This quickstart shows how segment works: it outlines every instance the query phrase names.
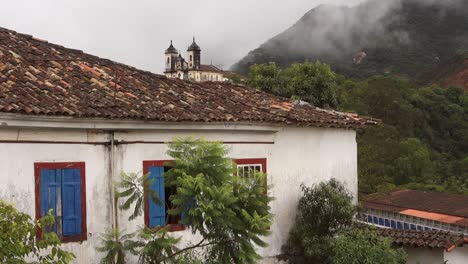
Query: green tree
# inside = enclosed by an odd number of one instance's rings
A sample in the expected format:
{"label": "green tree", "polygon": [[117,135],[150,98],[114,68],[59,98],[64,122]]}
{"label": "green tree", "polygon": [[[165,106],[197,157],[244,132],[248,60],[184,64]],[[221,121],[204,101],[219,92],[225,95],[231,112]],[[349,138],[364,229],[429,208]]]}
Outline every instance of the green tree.
{"label": "green tree", "polygon": [[331,263],[333,255],[333,246],[334,236],[340,232],[349,228],[353,222],[353,218],[356,213],[356,208],[352,202],[352,196],[341,183],[334,179],[321,183],[311,188],[310,187],[302,186],[303,195],[300,199],[297,208],[297,214],[294,226],[291,229],[287,243],[283,247],[284,252],[289,256],[289,260],[291,264],[311,263]]}
{"label": "green tree", "polygon": [[282,74],[283,71],[274,63],[270,63],[266,64],[257,64],[250,66],[249,71],[247,84],[251,86],[266,92],[285,97],[288,97],[292,94],[287,90],[286,83],[287,83]]}
{"label": "green tree", "polygon": [[334,255],[332,263],[335,264],[402,264],[406,263],[406,252],[402,249],[393,249],[391,242],[387,239],[380,237],[372,230],[364,228],[355,228],[339,235],[334,243]]}
{"label": "green tree", "polygon": [[468,193],[467,182],[462,164],[468,148],[468,115],[467,92],[462,89],[453,87],[445,89],[435,86],[416,88],[409,82],[393,77],[376,76],[360,82],[347,80],[340,82],[338,93],[340,104],[339,108],[343,111],[355,111],[362,115],[366,115],[382,119],[384,125],[374,128],[369,128],[358,133],[359,191],[366,193],[380,191],[401,187],[438,191],[447,191],[457,193]]}
{"label": "green tree", "polygon": [[[74,255],[60,248],[61,242],[55,233],[47,231],[47,226],[53,225],[55,221],[51,212],[46,216],[38,220],[33,220],[29,215],[17,211],[15,207],[0,200],[0,263],[13,264],[40,263],[38,264],[65,264],[74,259]],[[36,238],[36,234],[42,227],[42,236],[40,239]],[[26,260],[31,258],[31,261]]]}
{"label": "green tree", "polygon": [[394,175],[395,183],[400,185],[413,182],[429,183],[432,175],[432,162],[430,158],[430,152],[418,138],[409,138],[402,140],[399,144],[399,150],[398,155],[394,162]]}
{"label": "green tree", "polygon": [[352,201],[353,197],[346,189],[343,184],[334,179],[327,182],[321,183],[311,188],[302,186],[303,194],[299,201],[296,221],[290,232],[288,240],[283,249],[291,264],[359,263],[404,263],[404,255],[401,250],[394,250],[389,242],[372,233],[353,225],[357,208]]}
{"label": "green tree", "polygon": [[100,264],[124,264],[125,262],[126,252],[131,252],[136,253],[138,252],[132,251],[138,246],[137,242],[133,241],[134,234],[128,234],[123,231],[120,231],[116,229],[113,229],[101,235],[101,245],[95,249],[99,252],[107,253],[101,260]]}
{"label": "green tree", "polygon": [[315,106],[327,108],[337,106],[337,97],[336,93],[337,85],[337,76],[329,66],[318,61],[313,63],[307,61],[303,63],[296,63],[283,70],[273,63],[267,64],[257,64],[250,67],[248,84],[264,91],[277,95],[285,97],[307,101]]}
{"label": "green tree", "polygon": [[[189,263],[188,258],[194,263],[202,261],[206,263],[255,263],[261,258],[256,252],[256,246],[267,246],[262,237],[270,234],[271,219],[270,208],[268,204],[271,199],[264,192],[264,175],[258,172],[251,178],[235,177],[235,164],[231,159],[227,158],[228,150],[222,143],[188,139],[174,139],[169,145],[168,155],[175,161],[166,164],[171,168],[165,175],[165,186],[177,188],[177,193],[169,198],[171,206],[168,211],[169,215],[183,215],[182,223],[194,233],[200,234],[202,238],[198,242],[188,246],[180,247],[180,238],[176,238],[168,232],[169,226],[155,229],[143,228],[135,235],[136,239],[124,243],[118,239],[114,240],[114,236],[103,240],[103,245],[112,244],[108,251],[118,248],[139,256],[140,263]],[[132,204],[136,203],[131,217],[141,214],[142,206],[138,203],[143,194],[141,185],[147,182],[133,174],[126,174],[117,196],[123,198],[124,210],[129,210]],[[193,250],[203,251],[202,260],[193,260]],[[130,249],[124,249],[121,245],[131,245]]]}
{"label": "green tree", "polygon": [[286,80],[287,80],[286,86],[292,97],[306,101],[316,106],[324,108],[336,108],[338,104],[336,92],[337,86],[337,76],[331,69],[329,65],[317,61],[313,63],[306,61],[307,62],[293,64],[283,72]]}

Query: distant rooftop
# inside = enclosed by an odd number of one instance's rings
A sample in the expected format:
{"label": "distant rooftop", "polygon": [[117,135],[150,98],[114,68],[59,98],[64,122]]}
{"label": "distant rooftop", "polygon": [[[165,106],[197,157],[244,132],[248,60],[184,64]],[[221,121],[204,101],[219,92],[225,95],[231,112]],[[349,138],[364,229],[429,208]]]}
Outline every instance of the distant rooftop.
{"label": "distant rooftop", "polygon": [[434,220],[454,224],[468,226],[468,196],[455,194],[432,192],[420,191],[404,189],[383,193],[372,194],[366,197],[364,203],[364,207],[370,209],[374,209],[391,212],[395,212],[422,218]]}
{"label": "distant rooftop", "polygon": [[394,245],[400,246],[423,247],[433,249],[444,249],[449,253],[457,247],[462,247],[468,245],[468,238],[462,234],[458,234],[445,231],[428,231],[410,230],[388,229],[379,228],[376,230],[379,235],[387,238],[391,240]]}

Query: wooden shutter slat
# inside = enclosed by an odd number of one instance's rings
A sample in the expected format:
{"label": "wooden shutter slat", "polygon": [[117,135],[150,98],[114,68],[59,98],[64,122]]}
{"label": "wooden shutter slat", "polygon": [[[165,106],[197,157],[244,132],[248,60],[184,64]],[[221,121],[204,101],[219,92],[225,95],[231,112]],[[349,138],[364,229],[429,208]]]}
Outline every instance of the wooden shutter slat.
{"label": "wooden shutter slat", "polygon": [[[56,218],[56,222],[61,220],[57,218],[57,202],[58,190],[60,187],[60,182],[61,178],[59,172],[54,169],[41,169],[40,173],[41,203],[41,218],[47,215],[49,210],[52,209],[52,215]],[[48,227],[48,230],[56,232],[57,225]]]}
{"label": "wooden shutter slat", "polygon": [[62,169],[62,207],[63,229],[63,236],[70,236],[77,235],[81,234],[81,190],[81,186],[80,169]]}
{"label": "wooden shutter slat", "polygon": [[149,201],[149,227],[152,228],[159,226],[164,226],[165,224],[166,211],[165,208],[165,194],[164,171],[164,167],[160,166],[149,166],[149,179],[151,182],[150,187],[149,185],[150,190],[155,191],[162,204],[156,204],[150,197],[148,203]]}

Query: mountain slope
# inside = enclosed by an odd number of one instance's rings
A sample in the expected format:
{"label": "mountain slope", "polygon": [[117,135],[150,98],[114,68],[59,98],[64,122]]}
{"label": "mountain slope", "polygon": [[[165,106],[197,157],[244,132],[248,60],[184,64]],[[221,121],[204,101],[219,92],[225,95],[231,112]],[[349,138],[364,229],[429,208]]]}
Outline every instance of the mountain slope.
{"label": "mountain slope", "polygon": [[412,79],[421,84],[436,82],[444,84],[468,85],[466,79],[468,72],[468,0],[429,1],[419,0],[390,0],[384,1],[372,0],[352,8],[344,7],[322,6],[313,9],[303,16],[295,25],[271,39],[253,51],[233,66],[233,70],[246,73],[250,65],[257,63],[275,62],[282,66],[306,60],[320,60],[331,65],[335,71],[352,78],[364,78],[378,74],[393,74]]}

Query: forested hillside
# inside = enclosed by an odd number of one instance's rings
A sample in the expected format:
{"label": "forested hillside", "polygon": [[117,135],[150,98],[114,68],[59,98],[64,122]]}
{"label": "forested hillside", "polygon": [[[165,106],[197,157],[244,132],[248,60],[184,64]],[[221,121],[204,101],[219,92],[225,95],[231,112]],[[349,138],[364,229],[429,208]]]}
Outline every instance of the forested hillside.
{"label": "forested hillside", "polygon": [[286,97],[303,100],[320,107],[330,107],[344,111],[351,111],[381,119],[384,123],[378,127],[373,127],[358,132],[358,157],[359,189],[361,193],[367,193],[392,189],[400,187],[451,192],[468,194],[468,92],[456,87],[442,88],[435,86],[417,86],[408,81],[397,77],[383,76],[376,76],[360,81],[351,80],[334,73],[327,64],[306,62],[282,68],[274,64],[255,65],[250,68],[248,84],[265,91]]}
{"label": "forested hillside", "polygon": [[371,0],[355,7],[320,6],[308,12],[293,26],[252,51],[234,66],[233,70],[246,74],[250,65],[258,63],[274,62],[281,67],[285,67],[295,62],[312,61],[319,60],[328,64],[338,73],[350,78],[362,80],[374,75],[398,76],[410,80],[417,85],[426,85],[436,83],[443,86],[453,85],[468,88],[468,17],[468,0],[446,0],[442,1],[420,0],[391,0],[385,1]]}

